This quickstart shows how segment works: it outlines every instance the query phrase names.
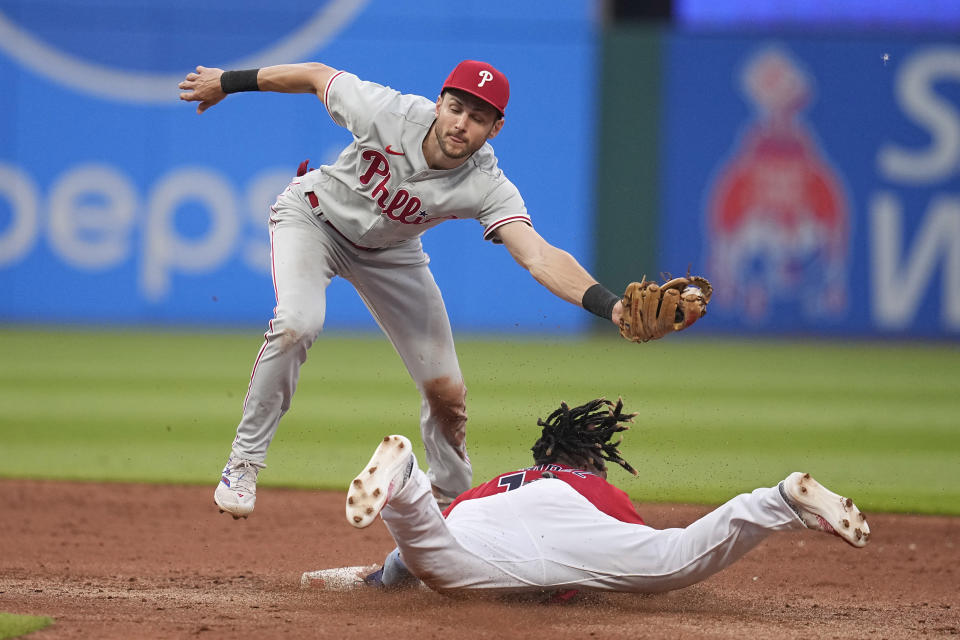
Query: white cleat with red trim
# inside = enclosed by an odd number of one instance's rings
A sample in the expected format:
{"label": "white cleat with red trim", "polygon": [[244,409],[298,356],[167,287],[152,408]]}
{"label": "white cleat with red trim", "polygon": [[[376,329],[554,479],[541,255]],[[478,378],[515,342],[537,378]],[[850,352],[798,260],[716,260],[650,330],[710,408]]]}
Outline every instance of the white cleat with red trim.
{"label": "white cleat with red trim", "polygon": [[808,528],[838,536],[853,546],[860,548],[869,543],[870,529],[865,517],[851,500],[832,492],[821,485],[807,473],[794,472],[779,485],[781,495]]}

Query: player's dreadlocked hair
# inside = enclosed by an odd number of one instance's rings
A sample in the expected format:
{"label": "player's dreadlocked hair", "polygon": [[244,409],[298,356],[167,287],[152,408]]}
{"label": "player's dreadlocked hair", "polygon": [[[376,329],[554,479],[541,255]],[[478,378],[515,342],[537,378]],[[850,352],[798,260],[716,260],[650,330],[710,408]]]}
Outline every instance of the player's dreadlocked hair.
{"label": "player's dreadlocked hair", "polygon": [[614,462],[633,474],[638,475],[637,471],[621,457],[618,448],[622,438],[614,442],[608,442],[614,434],[629,429],[622,423],[631,422],[636,413],[622,414],[623,401],[619,398],[616,404],[600,398],[571,409],[565,402],[545,419],[538,419],[537,425],[543,427],[541,436],[531,449],[536,464],[545,464],[564,460],[574,465],[604,471],[606,467],[604,460]]}

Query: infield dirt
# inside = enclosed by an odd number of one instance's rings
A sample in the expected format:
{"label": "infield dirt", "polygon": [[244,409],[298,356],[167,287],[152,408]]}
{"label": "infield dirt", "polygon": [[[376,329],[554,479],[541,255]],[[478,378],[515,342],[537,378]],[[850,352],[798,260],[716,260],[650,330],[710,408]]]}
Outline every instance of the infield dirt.
{"label": "infield dirt", "polygon": [[[532,638],[881,638],[956,637],[960,632],[960,518],[868,514],[873,533],[870,546],[858,551],[832,537],[813,532],[774,535],[732,567],[694,587],[659,595],[589,594],[563,605],[488,598],[455,598],[434,593],[328,592],[299,588],[303,570],[377,562],[393,546],[381,522],[359,532],[344,522],[342,493],[261,488],[255,515],[239,521],[218,513],[212,502],[213,487],[101,484],[0,480],[0,611],[53,616],[56,624],[29,636],[30,640],[61,638],[360,638],[371,639]],[[709,507],[638,504],[639,511],[652,527],[686,526]]]}

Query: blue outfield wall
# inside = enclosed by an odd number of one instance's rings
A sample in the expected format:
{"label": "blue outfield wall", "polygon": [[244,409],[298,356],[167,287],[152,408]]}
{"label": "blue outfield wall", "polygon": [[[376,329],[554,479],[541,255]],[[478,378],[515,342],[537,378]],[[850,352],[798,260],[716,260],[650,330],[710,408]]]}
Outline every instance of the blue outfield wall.
{"label": "blue outfield wall", "polygon": [[690,266],[712,279],[717,290],[707,318],[696,327],[701,332],[901,336],[955,339],[960,335],[960,48],[955,39],[894,36],[832,35],[769,37],[674,33],[664,37],[661,172],[660,268],[678,274]]}
{"label": "blue outfield wall", "polygon": [[[59,322],[170,325],[264,325],[273,307],[266,210],[303,158],[330,162],[349,139],[313,96],[234,95],[201,117],[177,98],[176,84],[195,64],[239,68],[286,61],[319,60],[408,92],[432,96],[451,67],[462,58],[488,58],[511,77],[512,93],[505,129],[494,142],[502,167],[522,191],[539,232],[599,273],[613,289],[651,269],[681,274],[689,266],[713,279],[718,289],[707,320],[695,328],[703,333],[863,335],[956,338],[960,335],[960,45],[947,36],[828,34],[777,36],[710,33],[617,34],[616,59],[598,61],[599,33],[593,2],[421,2],[411,5],[379,0],[187,3],[180,0],[138,0],[124,5],[98,0],[7,0],[0,10],[0,184],[0,322]],[[544,291],[499,247],[483,242],[477,223],[459,220],[429,231],[423,238],[456,330],[577,333],[592,325],[588,315]],[[336,280],[329,290],[328,328],[373,329],[375,325],[348,284]],[[632,82],[660,97],[611,106]],[[617,179],[643,165],[661,181]],[[620,229],[619,237],[595,242],[595,208],[602,229]],[[612,70],[602,87],[596,77],[601,65]],[[655,255],[633,256],[636,246],[651,247]],[[657,243],[629,239],[652,233]]]}
{"label": "blue outfield wall", "polygon": [[[406,92],[435,97],[449,70],[463,58],[487,59],[507,74],[513,88],[505,128],[494,143],[502,168],[521,191],[540,234],[591,264],[593,146],[596,29],[591,1],[474,2],[351,0],[257,2],[242,0],[189,3],[179,0],[139,0],[122,4],[97,0],[6,0],[0,10],[0,179],[0,322],[40,322],[196,325],[265,325],[275,304],[269,272],[268,207],[306,157],[318,164],[331,161],[349,141],[349,133],[334,124],[314,96],[237,95],[198,117],[195,106],[178,100],[177,82],[197,64],[243,69],[273,63],[317,60]],[[577,332],[587,325],[585,313],[547,293],[499,247],[483,241],[480,224],[459,220],[429,231],[423,238],[456,330]],[[328,291],[328,328],[372,329],[376,327],[349,284],[336,280]],[[562,107],[548,98],[563,95]]]}

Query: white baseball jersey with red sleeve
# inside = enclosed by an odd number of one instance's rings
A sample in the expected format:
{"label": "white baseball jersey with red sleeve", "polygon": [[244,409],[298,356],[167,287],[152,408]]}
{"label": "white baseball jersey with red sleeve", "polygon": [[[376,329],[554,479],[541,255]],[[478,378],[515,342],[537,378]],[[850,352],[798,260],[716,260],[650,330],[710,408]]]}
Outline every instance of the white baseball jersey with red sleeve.
{"label": "white baseball jersey with red sleeve", "polygon": [[369,249],[393,246],[418,237],[427,229],[449,219],[477,219],[484,227],[484,238],[496,240],[493,231],[509,222],[522,221],[530,225],[530,219],[520,193],[499,168],[492,146],[488,142],[459,167],[448,170],[429,169],[421,146],[435,118],[435,103],[421,96],[405,94],[342,71],[331,77],[323,99],[333,120],[350,131],[354,139],[333,164],[324,166],[302,177],[303,192],[314,192],[318,212],[352,243]]}
{"label": "white baseball jersey with red sleeve", "polygon": [[484,497],[517,489],[522,486],[545,477],[557,478],[567,483],[600,511],[622,522],[637,524],[645,524],[626,493],[595,474],[585,470],[552,463],[539,465],[516,471],[502,474],[460,495],[444,512],[445,517],[459,504],[464,501]]}

